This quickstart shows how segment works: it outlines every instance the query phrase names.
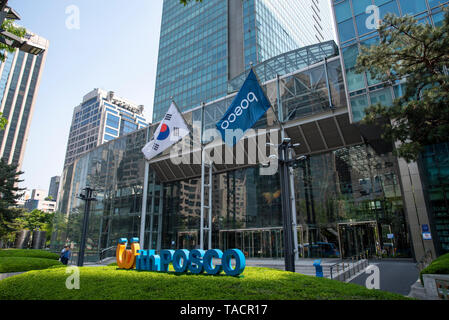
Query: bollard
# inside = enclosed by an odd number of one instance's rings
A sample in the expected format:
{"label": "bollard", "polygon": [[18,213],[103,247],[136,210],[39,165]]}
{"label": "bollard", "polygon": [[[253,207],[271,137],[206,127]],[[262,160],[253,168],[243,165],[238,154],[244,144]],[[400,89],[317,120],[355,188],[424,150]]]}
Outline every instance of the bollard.
{"label": "bollard", "polygon": [[321,265],[321,260],[315,260],[313,265],[316,269],[316,277],[323,277],[323,269]]}

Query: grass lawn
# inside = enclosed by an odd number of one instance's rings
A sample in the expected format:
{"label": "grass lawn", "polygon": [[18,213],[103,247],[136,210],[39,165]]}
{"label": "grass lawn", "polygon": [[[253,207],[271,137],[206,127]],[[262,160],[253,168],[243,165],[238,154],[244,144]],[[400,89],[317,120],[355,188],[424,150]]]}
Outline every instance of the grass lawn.
{"label": "grass lawn", "polygon": [[432,262],[429,266],[423,269],[420,274],[421,279],[421,283],[423,283],[423,279],[422,275],[425,274],[449,274],[449,253],[447,254],[441,255],[441,256],[434,260]]}
{"label": "grass lawn", "polygon": [[0,273],[7,273],[20,272],[32,270],[39,270],[48,268],[54,266],[63,266],[63,264],[57,260],[41,258],[14,257],[0,257]]}
{"label": "grass lawn", "polygon": [[49,251],[30,249],[0,249],[0,258],[5,257],[22,257],[37,258],[41,258],[57,260],[59,259],[59,255],[55,253],[47,252]]}
{"label": "grass lawn", "polygon": [[166,273],[147,272],[131,270],[120,270],[113,266],[105,267],[86,267],[80,268],[80,290],[68,290],[65,285],[68,275],[65,268],[54,268],[30,272],[0,281],[0,300],[12,299],[19,300],[69,300],[73,299],[94,300],[135,300],[139,299],[162,300],[225,300],[255,299],[264,300],[274,299],[279,300],[301,300],[305,299],[322,300],[341,300],[408,299],[403,296],[377,290],[369,290],[360,286],[323,278],[319,278],[267,268],[247,267],[241,277],[218,276]]}

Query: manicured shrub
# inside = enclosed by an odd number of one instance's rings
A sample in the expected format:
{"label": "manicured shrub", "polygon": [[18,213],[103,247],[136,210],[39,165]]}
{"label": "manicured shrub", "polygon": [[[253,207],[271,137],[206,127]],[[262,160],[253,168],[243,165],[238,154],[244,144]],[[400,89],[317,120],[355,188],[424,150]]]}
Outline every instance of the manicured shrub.
{"label": "manicured shrub", "polygon": [[43,258],[57,260],[61,257],[60,256],[59,254],[46,251],[42,250],[28,249],[0,249],[0,257],[20,257],[39,258]]}
{"label": "manicured shrub", "polygon": [[0,273],[6,273],[21,272],[25,271],[46,269],[47,268],[56,265],[62,265],[62,263],[56,260],[52,259],[39,258],[13,257],[0,257]]}
{"label": "manicured shrub", "polygon": [[122,270],[112,267],[84,267],[80,268],[79,290],[69,290],[65,287],[67,276],[65,268],[50,269],[30,272],[0,281],[0,300],[16,299],[31,300],[47,299],[52,300],[191,300],[313,300],[384,300],[409,299],[401,295],[375,290],[370,290],[361,286],[323,278],[319,278],[267,268],[247,267],[241,277],[182,274],[149,272],[130,270]]}
{"label": "manicured shrub", "polygon": [[432,263],[428,266],[422,270],[420,274],[421,282],[423,285],[423,274],[449,274],[449,253],[443,255],[432,261]]}

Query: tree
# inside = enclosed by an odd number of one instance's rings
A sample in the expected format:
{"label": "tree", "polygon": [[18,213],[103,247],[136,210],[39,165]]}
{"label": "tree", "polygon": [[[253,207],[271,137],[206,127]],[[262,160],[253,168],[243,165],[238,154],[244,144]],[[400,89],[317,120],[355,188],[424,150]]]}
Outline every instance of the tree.
{"label": "tree", "polygon": [[[10,32],[15,35],[19,37],[24,37],[26,33],[26,29],[22,27],[15,26],[13,20],[7,19],[5,19],[0,29]],[[0,44],[0,61],[3,62],[6,60],[6,52],[13,53],[16,49],[5,44],[1,43]],[[3,117],[3,115],[0,111],[0,130],[4,130],[7,124],[7,119]]]}
{"label": "tree", "polygon": [[[7,19],[5,19],[1,27],[2,29],[11,33],[21,38],[23,38],[26,34],[26,29],[22,27],[19,27],[15,25],[13,20]],[[16,48],[8,46],[8,45],[1,43],[0,44],[0,61],[4,62],[6,59],[6,52],[13,53],[16,49]]]}
{"label": "tree", "polygon": [[441,143],[449,141],[449,78],[447,68],[449,64],[449,11],[445,9],[445,17],[442,25],[435,28],[428,24],[420,24],[417,20],[410,16],[399,17],[389,14],[384,19],[379,29],[380,44],[362,48],[361,54],[357,60],[357,73],[367,71],[376,79],[391,85],[404,81],[405,89],[403,96],[394,100],[391,106],[376,104],[371,106],[365,110],[366,115],[362,122],[368,124],[375,124],[379,118],[391,119],[382,125],[383,131],[383,139],[401,142],[395,153],[409,162],[416,161],[426,145]]}
{"label": "tree", "polygon": [[21,229],[25,229],[33,231],[38,229],[44,231],[51,228],[52,223],[54,215],[54,213],[47,213],[37,209],[32,210],[34,211],[29,212],[25,212],[21,214],[21,216],[16,219],[16,223],[21,226]]}
{"label": "tree", "polygon": [[25,189],[18,188],[17,184],[23,181],[18,179],[23,172],[17,170],[17,165],[9,165],[2,159],[0,159],[0,238],[15,230],[14,224],[15,220],[21,213],[11,207],[16,206],[16,202],[23,194],[19,192]]}

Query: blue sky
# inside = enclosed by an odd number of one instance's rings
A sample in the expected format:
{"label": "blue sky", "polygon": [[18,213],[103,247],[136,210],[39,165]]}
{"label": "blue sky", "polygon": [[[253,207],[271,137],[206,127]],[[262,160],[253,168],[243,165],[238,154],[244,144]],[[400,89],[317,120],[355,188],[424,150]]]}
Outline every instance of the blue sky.
{"label": "blue sky", "polygon": [[[162,5],[162,0],[37,0],[9,0],[9,5],[21,15],[20,25],[51,41],[36,102],[22,169],[24,182],[20,185],[29,189],[37,188],[48,190],[50,178],[62,172],[73,108],[80,103],[84,95],[95,88],[115,91],[115,93],[136,103],[145,105],[145,115],[151,119],[157,63]],[[80,30],[67,28],[66,23],[72,17],[65,10],[73,4],[79,8]]]}

